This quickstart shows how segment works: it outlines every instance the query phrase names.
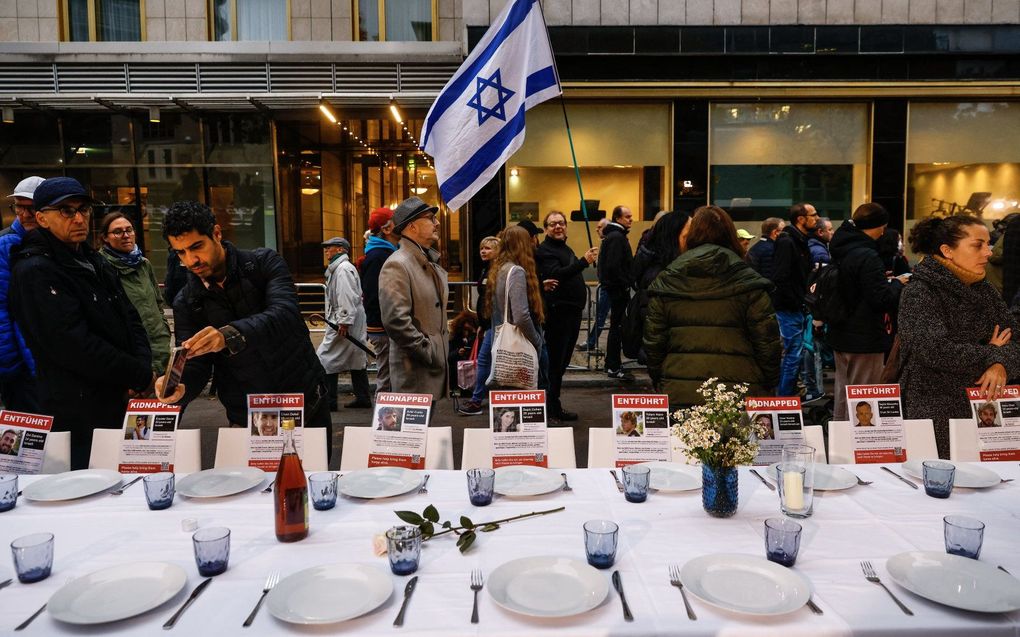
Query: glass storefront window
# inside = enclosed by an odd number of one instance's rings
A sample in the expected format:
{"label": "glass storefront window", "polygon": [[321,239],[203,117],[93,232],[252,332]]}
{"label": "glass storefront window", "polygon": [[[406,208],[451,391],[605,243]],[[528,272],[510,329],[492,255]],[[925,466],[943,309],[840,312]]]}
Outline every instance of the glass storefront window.
{"label": "glass storefront window", "polygon": [[134,161],[132,146],[131,119],[125,115],[94,114],[69,115],[63,118],[64,157],[68,167],[105,165],[132,165]]}
{"label": "glass storefront window", "polygon": [[69,41],[143,41],[143,25],[144,21],[142,0],[65,0],[63,5],[65,32],[65,39]]}
{"label": "glass storefront window", "polygon": [[710,202],[727,210],[739,225],[757,235],[760,229],[757,223],[772,215],[786,219],[790,205],[800,202],[812,203],[821,215],[836,219],[848,218],[856,206],[867,201],[869,122],[869,106],[864,104],[816,103],[715,103],[710,108]]}
{"label": "glass storefront window", "polygon": [[356,11],[357,21],[356,38],[361,41],[433,41],[436,37],[435,13],[437,0],[356,0],[352,3]]}
{"label": "glass storefront window", "polygon": [[289,39],[287,25],[288,21],[287,0],[211,0],[209,11],[212,21],[212,35],[214,40],[219,41],[239,40],[246,41],[285,41]]}

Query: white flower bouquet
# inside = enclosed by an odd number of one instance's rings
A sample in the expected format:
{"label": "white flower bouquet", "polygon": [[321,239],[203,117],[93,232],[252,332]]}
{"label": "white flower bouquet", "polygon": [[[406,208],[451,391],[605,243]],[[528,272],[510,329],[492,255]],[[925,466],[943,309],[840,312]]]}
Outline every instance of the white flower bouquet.
{"label": "white flower bouquet", "polygon": [[703,404],[674,412],[672,434],[678,438],[687,456],[700,460],[702,464],[713,467],[732,467],[753,462],[758,450],[758,439],[767,433],[747,417],[744,401],[749,387],[745,384],[735,384],[731,386],[717,382],[718,378],[710,378],[702,384],[698,391],[705,399]]}

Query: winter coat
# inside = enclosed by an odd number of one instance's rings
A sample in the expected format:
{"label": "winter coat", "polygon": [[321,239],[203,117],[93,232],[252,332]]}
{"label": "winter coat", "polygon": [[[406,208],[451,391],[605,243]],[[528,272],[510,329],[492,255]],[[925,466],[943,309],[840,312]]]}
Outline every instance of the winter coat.
{"label": "winter coat", "polygon": [[[497,334],[504,321],[506,315],[509,323],[515,325],[535,348],[540,353],[543,345],[543,335],[537,323],[535,314],[531,310],[527,293],[526,275],[523,268],[508,262],[503,264],[497,275],[492,300],[492,325]],[[505,307],[507,298],[509,299],[509,308]]]}
{"label": "winter coat", "polygon": [[839,291],[847,313],[842,319],[829,324],[826,340],[834,351],[853,353],[883,353],[891,349],[893,336],[891,317],[896,314],[903,285],[896,279],[887,279],[883,262],[878,253],[876,241],[854,226],[853,221],[846,221],[836,230],[830,245],[833,260],[838,270]]}
{"label": "winter coat", "polygon": [[747,253],[746,259],[753,269],[762,276],[771,280],[774,264],[775,241],[764,237],[750,247]]}
{"label": "winter coat", "polygon": [[434,250],[427,251],[409,239],[401,237],[400,248],[383,265],[379,279],[379,301],[383,326],[389,339],[389,366],[392,391],[396,392],[432,394],[435,400],[443,398],[447,392],[448,372],[448,325],[446,314],[448,295],[448,274],[438,263],[439,254]]}
{"label": "winter coat", "polygon": [[949,450],[948,425],[949,418],[974,418],[966,393],[967,388],[977,386],[976,380],[994,363],[1003,364],[1010,379],[1020,377],[1020,343],[1015,339],[1000,348],[989,344],[995,327],[1010,328],[1016,335],[1020,326],[992,285],[983,281],[967,286],[933,257],[925,257],[915,268],[910,282],[902,292],[899,309],[899,328],[901,375],[900,382],[903,392],[905,417],[909,419],[933,419],[939,457],[948,458]]}
{"label": "winter coat", "polygon": [[177,295],[187,284],[189,272],[187,268],[183,266],[177,254],[172,249],[168,251],[166,270],[163,293],[165,302],[167,306],[172,308]]}
{"label": "winter coat", "polygon": [[0,378],[16,376],[20,374],[35,375],[34,359],[24,340],[22,333],[10,313],[9,296],[11,273],[10,255],[12,250],[21,244],[22,239],[27,231],[17,218],[12,225],[5,230],[6,234],[0,235]]}
{"label": "winter coat", "polygon": [[[363,344],[367,343],[366,315],[362,300],[361,284],[356,268],[350,261],[349,255],[342,254],[332,260],[326,271],[326,321],[335,325],[347,325],[349,335]],[[316,353],[327,374],[333,374],[350,370],[362,370],[367,368],[367,354],[327,324],[325,335]]]}
{"label": "winter coat", "polygon": [[589,264],[585,259],[578,258],[565,241],[546,237],[538,247],[535,255],[539,281],[554,279],[559,282],[555,290],[543,293],[547,309],[553,309],[559,306],[584,308],[587,302],[588,295],[583,273]]}
{"label": "winter coat", "polygon": [[772,276],[770,277],[775,286],[773,297],[774,308],[778,312],[803,312],[808,277],[813,269],[812,255],[805,235],[794,226],[786,226],[775,242],[775,247]]}
{"label": "winter coat", "polygon": [[54,431],[72,431],[72,437],[97,427],[121,428],[126,407],[128,390],[145,390],[152,382],[151,357],[148,338],[137,312],[126,296],[116,272],[89,245],[82,243],[76,253],[45,229],[39,228],[26,233],[21,244],[11,253],[12,267],[9,308],[35,358],[40,400],[44,413],[54,416]]}
{"label": "winter coat", "polygon": [[371,332],[382,332],[382,321],[379,304],[379,276],[384,263],[398,249],[392,243],[376,236],[371,236],[366,244],[366,252],[360,267],[361,283],[367,324]]}
{"label": "winter coat", "polygon": [[151,263],[143,257],[138,267],[132,267],[104,249],[100,253],[111,265],[120,277],[120,281],[125,293],[138,313],[148,336],[152,359],[152,369],[159,376],[163,374],[169,361],[171,342],[171,332],[164,313],[164,300],[159,288]]}
{"label": "winter coat", "polygon": [[483,262],[479,276],[475,284],[477,291],[477,298],[475,302],[475,311],[478,321],[479,330],[483,335],[485,331],[491,328],[491,320],[485,307],[485,300],[487,288],[487,281],[490,262]]}
{"label": "winter coat", "polygon": [[690,406],[703,401],[696,391],[706,379],[716,377],[721,382],[737,382],[750,384],[750,395],[767,395],[779,382],[781,347],[778,324],[768,293],[773,285],[730,250],[716,245],[705,244],[685,252],[664,269],[648,289],[649,303],[644,332],[644,346],[648,361],[648,371],[656,388],[669,395],[671,406]]}
{"label": "winter coat", "polygon": [[813,266],[826,265],[831,262],[831,247],[817,237],[811,237],[808,241],[808,246],[812,256]]}
{"label": "winter coat", "polygon": [[305,418],[314,413],[324,384],[325,373],[312,346],[308,330],[300,311],[297,292],[286,264],[279,254],[270,249],[240,250],[225,240],[227,274],[222,286],[212,283],[208,289],[200,278],[189,272],[187,284],[177,296],[174,307],[175,335],[178,345],[206,327],[223,328],[229,324],[244,337],[244,344],[233,354],[229,348],[187,360],[182,379],[187,391],[180,404],[186,404],[198,396],[213,374],[219,398],[232,424],[247,423],[247,393],[305,393]]}
{"label": "winter coat", "polygon": [[627,235],[629,231],[618,223],[610,223],[605,226],[597,264],[598,280],[603,287],[611,295],[618,295],[628,291],[633,282],[631,278],[631,265],[633,254]]}

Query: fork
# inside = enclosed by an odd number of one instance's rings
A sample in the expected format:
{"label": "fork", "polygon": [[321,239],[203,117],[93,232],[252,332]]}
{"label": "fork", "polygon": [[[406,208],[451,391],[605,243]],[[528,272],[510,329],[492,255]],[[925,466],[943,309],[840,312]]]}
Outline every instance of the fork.
{"label": "fork", "polygon": [[267,486],[266,488],[262,490],[262,493],[270,493],[273,491],[273,487],[275,483],[275,477]]}
{"label": "fork", "polygon": [[123,494],[125,490],[140,480],[142,480],[144,476],[139,476],[120,487],[109,492],[110,495],[118,496]]}
{"label": "fork", "polygon": [[483,580],[481,570],[476,569],[471,572],[471,579],[470,588],[474,594],[474,602],[471,620],[471,623],[475,624],[479,623],[478,610],[478,606],[477,602],[478,598],[478,592],[482,590],[483,586]]}
{"label": "fork", "polygon": [[251,612],[242,625],[244,627],[250,627],[254,620],[264,600],[267,595],[279,581],[279,572],[274,571],[268,576],[260,598]]}
{"label": "fork", "polygon": [[872,481],[863,481],[860,477],[855,474],[851,474],[856,478],[858,486],[859,485],[864,486],[870,485],[874,482]]}
{"label": "fork", "polygon": [[697,620],[697,617],[689,603],[680,578],[680,568],[676,565],[670,565],[669,570],[671,585],[676,587],[680,590],[686,610],[688,616],[690,620]]}
{"label": "fork", "polygon": [[623,483],[620,480],[615,470],[610,469],[612,470],[608,471],[611,473],[617,486],[618,489],[621,493],[625,491]]}
{"label": "fork", "polygon": [[425,474],[423,481],[416,494],[428,494],[427,486],[430,476],[430,474]]}
{"label": "fork", "polygon": [[908,608],[881,582],[869,561],[862,561],[861,564],[862,570],[865,576],[868,581],[880,585],[889,595],[905,614],[912,616],[915,614]]}
{"label": "fork", "polygon": [[563,479],[563,484],[562,491],[568,492],[573,490],[571,486],[569,485],[568,480],[566,473],[562,472],[561,471],[561,475]]}

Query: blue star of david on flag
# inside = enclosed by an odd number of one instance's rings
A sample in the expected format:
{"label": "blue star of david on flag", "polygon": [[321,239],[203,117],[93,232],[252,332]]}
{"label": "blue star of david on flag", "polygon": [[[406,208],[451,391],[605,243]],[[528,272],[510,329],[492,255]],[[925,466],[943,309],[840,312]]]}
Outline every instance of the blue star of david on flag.
{"label": "blue star of david on flag", "polygon": [[[496,69],[494,73],[487,79],[480,76],[476,77],[476,91],[466,104],[477,111],[477,122],[479,126],[485,123],[490,117],[494,117],[501,121],[506,122],[505,105],[516,92],[504,87],[501,80],[500,70]],[[496,104],[490,108],[485,105],[483,95],[488,87],[496,91]]]}

